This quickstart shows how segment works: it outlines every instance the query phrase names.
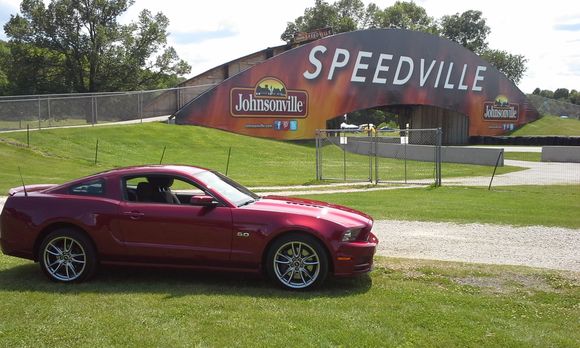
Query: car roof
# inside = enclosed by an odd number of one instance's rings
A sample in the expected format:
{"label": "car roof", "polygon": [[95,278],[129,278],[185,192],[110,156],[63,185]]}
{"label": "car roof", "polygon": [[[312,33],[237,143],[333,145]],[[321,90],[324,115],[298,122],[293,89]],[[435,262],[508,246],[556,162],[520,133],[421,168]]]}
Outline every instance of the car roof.
{"label": "car roof", "polygon": [[178,175],[191,176],[209,170],[205,168],[187,165],[142,165],[140,166],[135,166],[116,168],[108,170],[72,180],[47,190],[47,192],[57,191],[64,187],[84,182],[109,176],[123,176],[140,175],[163,174]]}
{"label": "car roof", "polygon": [[143,165],[139,166],[133,166],[120,168],[116,168],[95,174],[94,176],[102,176],[111,174],[116,175],[128,175],[148,173],[153,174],[161,174],[165,173],[170,174],[177,174],[194,175],[201,172],[207,171],[208,169],[200,167],[187,165]]}

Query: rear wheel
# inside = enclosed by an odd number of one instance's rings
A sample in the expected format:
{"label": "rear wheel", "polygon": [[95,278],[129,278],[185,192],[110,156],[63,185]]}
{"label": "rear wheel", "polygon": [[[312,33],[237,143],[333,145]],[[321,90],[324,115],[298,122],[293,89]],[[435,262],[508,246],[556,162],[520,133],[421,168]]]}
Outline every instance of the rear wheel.
{"label": "rear wheel", "polygon": [[46,275],[53,281],[68,283],[73,282],[80,282],[89,278],[95,273],[97,264],[96,259],[96,253],[90,240],[82,233],[76,230],[70,229],[59,229],[48,234],[43,241],[40,248],[38,257],[41,268]]}
{"label": "rear wheel", "polygon": [[288,289],[304,289],[316,287],[322,283],[326,277],[328,272],[328,258],[324,249],[318,240],[310,236],[304,235],[287,235],[275,241],[268,252],[267,263],[267,270],[270,278],[281,286]]}

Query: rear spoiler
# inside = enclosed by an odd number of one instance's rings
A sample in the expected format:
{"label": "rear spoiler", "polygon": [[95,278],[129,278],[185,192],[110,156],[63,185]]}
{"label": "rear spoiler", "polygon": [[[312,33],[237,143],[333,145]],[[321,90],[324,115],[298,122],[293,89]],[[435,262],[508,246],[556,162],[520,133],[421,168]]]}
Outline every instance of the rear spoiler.
{"label": "rear spoiler", "polygon": [[36,185],[26,185],[26,187],[22,186],[17,187],[9,189],[9,195],[12,196],[20,192],[24,192],[25,188],[27,192],[34,192],[41,191],[54,187],[59,186],[55,184],[38,184]]}

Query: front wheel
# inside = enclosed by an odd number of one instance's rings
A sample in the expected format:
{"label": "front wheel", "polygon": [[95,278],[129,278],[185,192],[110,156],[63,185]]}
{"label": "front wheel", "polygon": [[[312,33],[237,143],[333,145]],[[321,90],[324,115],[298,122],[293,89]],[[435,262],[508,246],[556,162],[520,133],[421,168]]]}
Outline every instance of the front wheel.
{"label": "front wheel", "polygon": [[318,240],[310,236],[304,235],[287,235],[275,241],[269,250],[267,260],[267,270],[270,278],[283,287],[289,289],[305,289],[314,287],[320,285],[326,277],[328,272],[328,258],[324,249]]}
{"label": "front wheel", "polygon": [[82,233],[76,230],[70,229],[59,229],[48,234],[43,241],[40,248],[38,257],[41,268],[46,275],[53,281],[68,283],[75,282],[80,282],[87,279],[94,274],[96,267],[96,254],[93,246],[90,240]]}

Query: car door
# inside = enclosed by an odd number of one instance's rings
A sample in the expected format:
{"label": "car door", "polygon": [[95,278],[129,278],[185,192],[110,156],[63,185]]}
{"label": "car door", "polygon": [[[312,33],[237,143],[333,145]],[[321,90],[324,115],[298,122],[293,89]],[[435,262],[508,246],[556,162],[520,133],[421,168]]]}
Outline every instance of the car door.
{"label": "car door", "polygon": [[[213,266],[224,266],[229,264],[232,239],[232,217],[231,208],[219,205],[205,206],[194,206],[184,202],[177,203],[143,202],[126,200],[120,204],[119,228],[126,251],[142,262],[172,263]],[[143,180],[138,177],[136,181]],[[196,186],[193,190],[199,190]]]}

